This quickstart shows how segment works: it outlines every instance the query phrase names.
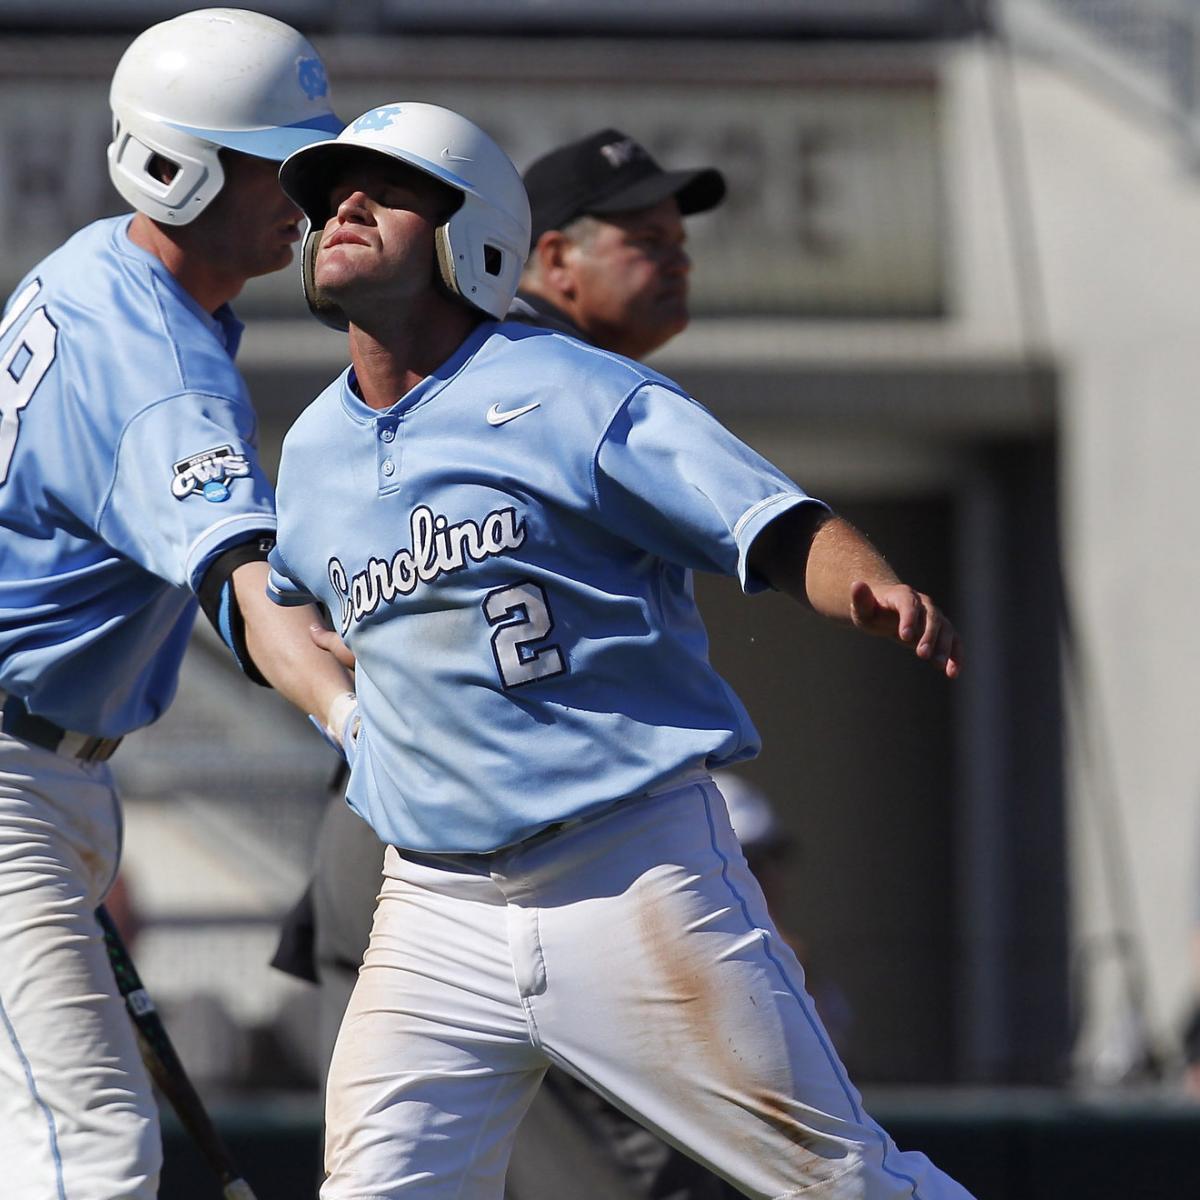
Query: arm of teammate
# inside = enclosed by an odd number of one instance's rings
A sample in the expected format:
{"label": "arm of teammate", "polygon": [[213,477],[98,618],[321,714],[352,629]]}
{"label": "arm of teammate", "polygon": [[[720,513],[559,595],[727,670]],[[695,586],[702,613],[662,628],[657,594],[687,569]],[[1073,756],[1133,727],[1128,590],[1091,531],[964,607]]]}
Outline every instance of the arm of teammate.
{"label": "arm of teammate", "polygon": [[962,648],[958,633],[930,597],[901,582],[888,562],[856,528],[843,519],[811,506],[801,506],[786,512],[766,526],[754,541],[749,558],[750,569],[765,578],[774,588],[792,596],[826,618],[849,624],[868,634],[884,637],[906,646],[954,679],[962,669]]}
{"label": "arm of teammate", "polygon": [[318,610],[312,605],[283,608],[271,602],[265,591],[269,568],[265,559],[242,563],[232,572],[232,584],[244,623],[246,650],[255,667],[265,680],[302,711],[314,718],[337,743],[341,744],[347,696],[353,692],[353,677],[333,656],[314,644],[309,628],[320,621]]}

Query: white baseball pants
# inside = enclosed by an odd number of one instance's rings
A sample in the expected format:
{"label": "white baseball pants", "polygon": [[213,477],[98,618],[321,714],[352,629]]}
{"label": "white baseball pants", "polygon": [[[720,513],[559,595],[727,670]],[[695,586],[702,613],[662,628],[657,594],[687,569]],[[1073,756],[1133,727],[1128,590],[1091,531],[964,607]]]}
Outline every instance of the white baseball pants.
{"label": "white baseball pants", "polygon": [[0,1162],[3,1172],[2,1194],[27,1200],[154,1200],[161,1161],[158,1121],[150,1084],[139,1056],[132,1027],[118,994],[95,914],[115,875],[120,851],[121,823],[118,802],[106,763],[83,764],[0,733]]}
{"label": "white baseball pants", "polygon": [[549,1062],[563,1067],[756,1200],[897,1200],[970,1200],[967,1192],[918,1153],[901,1153],[865,1112],[805,992],[801,966],[774,929],[757,884],[746,866],[717,786],[706,778],[660,794],[618,804],[596,817],[490,855],[432,856],[386,851],[384,883],[365,960],[333,1053],[327,1097],[326,1179],[321,1200],[499,1200],[514,1134]]}

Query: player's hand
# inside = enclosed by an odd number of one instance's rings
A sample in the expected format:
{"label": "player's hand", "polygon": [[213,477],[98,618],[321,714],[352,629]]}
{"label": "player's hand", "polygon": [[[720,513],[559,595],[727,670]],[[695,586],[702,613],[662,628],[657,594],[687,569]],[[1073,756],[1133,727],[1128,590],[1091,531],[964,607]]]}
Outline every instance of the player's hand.
{"label": "player's hand", "polygon": [[851,586],[851,616],[853,624],[863,632],[892,639],[912,648],[918,657],[929,661],[952,679],[959,675],[962,665],[962,643],[953,626],[928,596],[902,584],[894,584],[875,590],[867,582],[859,581]]}
{"label": "player's hand", "polygon": [[355,666],[355,657],[341,638],[334,632],[319,624],[312,624],[310,628],[310,635],[314,643],[320,648],[331,654],[345,669],[353,671]]}

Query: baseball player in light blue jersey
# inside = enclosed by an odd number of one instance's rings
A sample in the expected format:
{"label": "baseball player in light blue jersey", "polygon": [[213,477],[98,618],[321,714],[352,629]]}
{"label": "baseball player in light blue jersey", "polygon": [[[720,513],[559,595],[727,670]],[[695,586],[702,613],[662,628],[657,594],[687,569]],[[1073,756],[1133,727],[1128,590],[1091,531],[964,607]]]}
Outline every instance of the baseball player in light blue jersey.
{"label": "baseball player in light blue jersey", "polygon": [[226,9],[194,12],[153,27],[134,41],[120,61],[110,90],[115,132],[107,154],[112,181],[137,212],[84,228],[28,274],[5,307],[0,324],[0,1014],[0,1147],[7,1196],[69,1200],[148,1200],[156,1194],[161,1151],[153,1099],[94,915],[117,871],[122,823],[107,761],[123,735],[155,720],[170,703],[199,600],[249,674],[277,687],[326,726],[347,708],[348,675],[308,638],[309,613],[296,612],[283,622],[263,593],[275,524],[272,492],[257,458],[254,414],[233,360],[242,328],[228,306],[248,278],[285,267],[292,260],[302,214],[278,188],[277,164],[293,150],[336,133],[323,65],[310,44],[289,26],[254,13]]}
{"label": "baseball player in light blue jersey", "polygon": [[326,1200],[415,1197],[498,1200],[516,1126],[549,1063],[561,1066],[753,1197],[960,1200],[968,1194],[918,1153],[901,1153],[865,1113],[805,993],[801,968],[773,927],[709,771],[755,754],[758,738],[740,701],[711,668],[690,585],[694,568],[735,574],[749,593],[774,585],[826,616],[896,640],[953,677],[962,659],[956,633],[929,598],[903,584],[865,539],[729,433],[675,384],[643,366],[557,333],[502,321],[528,248],[529,206],[513,164],[473,123],[434,105],[395,103],[365,113],[336,140],[296,152],[282,167],[281,182],[314,223],[302,254],[309,302],[324,321],[349,327],[352,366],[305,411],[284,442],[270,588],[281,603],[322,601],[356,659],[362,727],[351,744],[350,803],[389,845],[371,942],[335,1050],[327,1091]]}

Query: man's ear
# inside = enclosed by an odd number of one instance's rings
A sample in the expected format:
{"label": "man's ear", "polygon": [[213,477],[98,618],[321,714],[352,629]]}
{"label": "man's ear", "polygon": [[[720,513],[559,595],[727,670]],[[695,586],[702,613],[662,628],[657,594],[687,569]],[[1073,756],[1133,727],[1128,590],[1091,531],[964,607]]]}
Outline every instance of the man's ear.
{"label": "man's ear", "polygon": [[542,278],[556,290],[565,295],[570,296],[574,294],[574,274],[571,263],[571,251],[576,244],[560,230],[549,230],[540,235],[534,251]]}

